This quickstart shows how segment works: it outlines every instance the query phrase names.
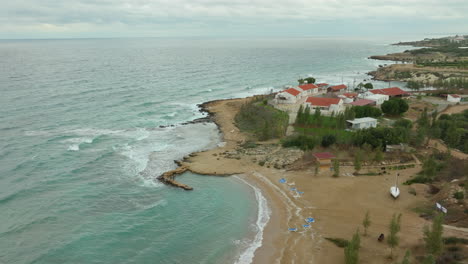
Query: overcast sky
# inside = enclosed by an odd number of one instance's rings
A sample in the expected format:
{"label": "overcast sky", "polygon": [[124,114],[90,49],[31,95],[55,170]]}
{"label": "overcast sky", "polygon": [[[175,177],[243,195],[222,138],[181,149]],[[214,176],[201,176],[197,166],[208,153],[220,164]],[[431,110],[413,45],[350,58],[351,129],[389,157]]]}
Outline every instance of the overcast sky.
{"label": "overcast sky", "polygon": [[0,38],[59,38],[82,37],[183,37],[202,36],[217,37],[322,36],[344,36],[405,35],[417,34],[421,35],[463,33],[468,34],[468,0],[307,0],[4,0],[0,6]]}

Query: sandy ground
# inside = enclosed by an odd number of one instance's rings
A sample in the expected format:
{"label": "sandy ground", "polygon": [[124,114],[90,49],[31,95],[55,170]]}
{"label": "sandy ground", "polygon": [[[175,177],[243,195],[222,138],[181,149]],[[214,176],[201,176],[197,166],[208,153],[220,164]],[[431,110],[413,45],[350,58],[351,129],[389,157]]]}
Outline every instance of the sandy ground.
{"label": "sandy ground", "polygon": [[[263,167],[244,157],[237,159],[226,159],[219,154],[238,147],[247,138],[241,134],[233,122],[235,114],[242,103],[249,99],[218,100],[209,104],[208,108],[222,132],[226,143],[224,147],[197,153],[182,163],[195,173],[219,175],[244,174],[244,178],[259,187],[267,199],[272,212],[271,218],[265,230],[263,244],[255,253],[254,263],[344,263],[343,249],[324,239],[330,237],[350,239],[352,235],[358,228],[363,232],[362,221],[366,211],[369,210],[372,223],[368,231],[369,235],[361,238],[360,263],[394,263],[387,257],[390,251],[386,242],[378,242],[377,238],[380,233],[388,234],[388,227],[394,213],[402,213],[401,241],[398,248],[394,251],[400,261],[406,250],[422,243],[422,229],[426,222],[415,213],[410,210],[425,201],[425,185],[412,185],[418,195],[409,194],[408,187],[400,185],[401,195],[396,201],[389,196],[389,189],[394,183],[394,175],[349,177],[349,173],[353,172],[352,167],[341,167],[341,176],[333,179],[329,170],[315,175],[313,168],[296,171],[287,171]],[[419,165],[417,167],[399,171],[400,177],[399,182],[402,182],[420,170]],[[306,217],[314,217],[317,221],[308,229],[303,228]],[[300,196],[290,190],[293,186],[305,193]],[[299,232],[288,232],[289,227],[297,227]],[[279,183],[280,178],[285,178],[288,183]]]}

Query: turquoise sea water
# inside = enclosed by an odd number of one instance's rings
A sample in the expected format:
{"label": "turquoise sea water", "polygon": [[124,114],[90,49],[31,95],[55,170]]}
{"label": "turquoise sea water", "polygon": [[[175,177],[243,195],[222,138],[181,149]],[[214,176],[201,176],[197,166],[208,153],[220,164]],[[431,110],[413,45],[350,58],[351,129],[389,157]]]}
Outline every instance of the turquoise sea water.
{"label": "turquoise sea water", "polygon": [[[356,84],[368,77],[364,74],[385,62],[366,60],[369,55],[400,51],[405,48],[386,45],[388,40],[304,39],[221,40],[213,39],[109,39],[0,41],[0,263],[233,263],[250,247],[257,229],[258,197],[252,188],[235,177],[222,178],[185,174],[179,180],[194,187],[195,191],[187,192],[162,185],[153,179],[163,172],[175,168],[173,161],[193,151],[216,147],[222,140],[214,124],[176,125],[202,116],[195,105],[210,100],[244,96],[280,90],[283,85],[294,84],[296,79],[311,74],[321,82]],[[375,82],[376,87],[385,87],[389,84]],[[244,258],[239,262],[249,262],[249,258]]]}

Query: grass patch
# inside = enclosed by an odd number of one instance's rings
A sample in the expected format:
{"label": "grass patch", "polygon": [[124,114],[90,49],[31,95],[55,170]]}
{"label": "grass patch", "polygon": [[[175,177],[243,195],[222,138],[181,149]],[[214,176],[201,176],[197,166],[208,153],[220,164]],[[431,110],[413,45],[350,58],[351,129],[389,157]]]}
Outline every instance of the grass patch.
{"label": "grass patch", "polygon": [[349,242],[348,240],[340,238],[331,238],[328,237],[324,238],[331,242],[335,244],[337,246],[341,248],[344,248],[348,246]]}

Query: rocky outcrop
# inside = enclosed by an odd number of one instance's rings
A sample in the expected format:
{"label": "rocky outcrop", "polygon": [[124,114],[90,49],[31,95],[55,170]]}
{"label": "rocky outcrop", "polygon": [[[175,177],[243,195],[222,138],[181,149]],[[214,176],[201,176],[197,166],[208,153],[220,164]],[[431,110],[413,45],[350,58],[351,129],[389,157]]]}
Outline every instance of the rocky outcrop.
{"label": "rocky outcrop", "polygon": [[160,181],[166,184],[186,190],[193,190],[193,188],[187,185],[178,182],[174,179],[176,176],[188,171],[188,167],[184,166],[177,167],[179,168],[164,173],[157,178]]}

